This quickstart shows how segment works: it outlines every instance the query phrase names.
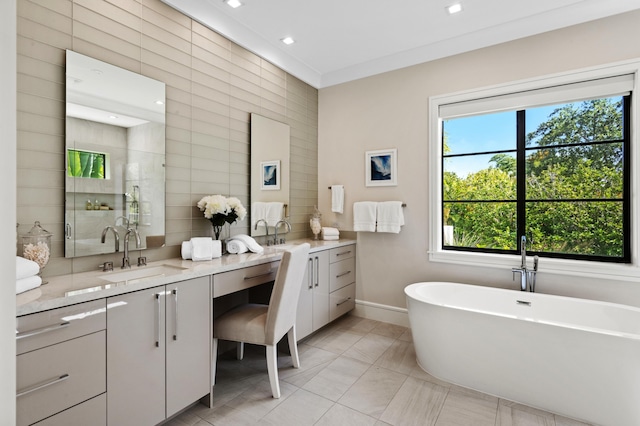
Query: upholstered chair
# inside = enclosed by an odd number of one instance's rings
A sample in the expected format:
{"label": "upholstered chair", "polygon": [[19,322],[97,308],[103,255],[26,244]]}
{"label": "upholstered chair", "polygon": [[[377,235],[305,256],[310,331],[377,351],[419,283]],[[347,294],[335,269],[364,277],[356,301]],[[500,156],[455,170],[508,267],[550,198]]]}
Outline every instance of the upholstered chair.
{"label": "upholstered chair", "polygon": [[295,327],[297,306],[310,248],[308,242],[296,246],[284,252],[276,276],[270,300],[269,305],[253,304],[247,304],[237,307],[222,315],[214,320],[212,373],[215,381],[218,339],[239,342],[237,359],[242,359],[244,350],[243,344],[247,343],[265,346],[268,372],[273,398],[280,398],[277,363],[277,344],[286,333],[294,368],[299,368],[299,363]]}

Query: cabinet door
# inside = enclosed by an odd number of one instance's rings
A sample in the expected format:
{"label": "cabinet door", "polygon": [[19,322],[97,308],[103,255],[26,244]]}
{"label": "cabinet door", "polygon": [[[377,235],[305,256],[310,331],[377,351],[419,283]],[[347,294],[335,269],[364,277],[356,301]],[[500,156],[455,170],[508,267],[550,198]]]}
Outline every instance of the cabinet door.
{"label": "cabinet door", "polygon": [[112,297],[107,299],[107,415],[109,425],[127,426],[156,425],[165,419],[165,292],[163,287],[154,288]]}
{"label": "cabinet door", "polygon": [[211,392],[210,374],[211,360],[210,356],[211,342],[211,329],[212,319],[211,310],[210,277],[202,277],[173,284],[167,285],[166,308],[166,372],[167,376],[166,385],[166,416],[169,417]]}
{"label": "cabinet door", "polygon": [[325,250],[313,253],[312,256],[314,265],[313,270],[314,274],[313,281],[313,329],[314,331],[329,323],[329,252]]}
{"label": "cabinet door", "polygon": [[298,340],[302,339],[310,334],[314,331],[313,326],[313,280],[314,274],[313,270],[314,260],[314,256],[312,253],[309,257],[301,288],[297,309],[296,326],[296,335]]}

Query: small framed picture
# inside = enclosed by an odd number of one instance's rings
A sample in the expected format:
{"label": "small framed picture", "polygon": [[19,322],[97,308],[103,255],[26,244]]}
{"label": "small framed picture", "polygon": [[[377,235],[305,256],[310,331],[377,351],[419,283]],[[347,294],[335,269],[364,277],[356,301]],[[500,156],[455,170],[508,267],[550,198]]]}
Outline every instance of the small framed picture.
{"label": "small framed picture", "polygon": [[397,186],[397,149],[384,149],[386,150],[366,151],[365,160],[365,180],[366,186]]}
{"label": "small framed picture", "polygon": [[261,162],[261,171],[262,175],[261,184],[261,190],[280,190],[280,160],[275,160],[273,161],[267,161]]}

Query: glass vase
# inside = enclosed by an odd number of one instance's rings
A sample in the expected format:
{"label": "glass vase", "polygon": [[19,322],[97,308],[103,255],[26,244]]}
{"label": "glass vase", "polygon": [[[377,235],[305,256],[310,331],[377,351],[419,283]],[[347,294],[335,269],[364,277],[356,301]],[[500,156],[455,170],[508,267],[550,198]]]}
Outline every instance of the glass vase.
{"label": "glass vase", "polygon": [[[39,221],[36,221],[30,231],[26,234],[22,236],[22,256],[27,259],[36,262],[40,268],[38,274],[42,278],[42,271],[48,263],[50,259],[51,247],[51,240],[52,234],[42,228]],[[42,284],[46,284],[48,281],[42,280]]]}

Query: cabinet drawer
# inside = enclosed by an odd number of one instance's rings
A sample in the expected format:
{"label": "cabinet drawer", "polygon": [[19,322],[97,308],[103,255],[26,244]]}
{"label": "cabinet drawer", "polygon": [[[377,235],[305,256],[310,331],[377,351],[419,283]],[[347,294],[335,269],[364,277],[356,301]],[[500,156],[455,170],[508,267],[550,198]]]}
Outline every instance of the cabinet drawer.
{"label": "cabinet drawer", "polygon": [[355,283],[352,283],[330,294],[330,321],[332,321],[355,308]]}
{"label": "cabinet drawer", "polygon": [[330,293],[344,287],[347,285],[355,282],[355,258],[350,258],[330,264]]}
{"label": "cabinet drawer", "polygon": [[102,394],[98,396],[39,422],[34,426],[84,426],[88,425],[95,426],[106,426],[106,394]]}
{"label": "cabinet drawer", "polygon": [[275,279],[280,261],[276,261],[269,263],[230,271],[214,275],[213,280],[213,296],[214,298],[252,287],[262,284],[274,281]]}
{"label": "cabinet drawer", "polygon": [[17,356],[17,425],[28,425],[57,413],[100,394],[106,392],[106,333],[104,330]]}
{"label": "cabinet drawer", "polygon": [[100,330],[104,330],[106,326],[105,300],[102,299],[29,315],[22,316],[17,318],[16,346],[18,355],[47,346],[92,333]]}
{"label": "cabinet drawer", "polygon": [[330,249],[330,263],[332,263],[346,259],[355,257],[355,245],[348,245],[346,246]]}

